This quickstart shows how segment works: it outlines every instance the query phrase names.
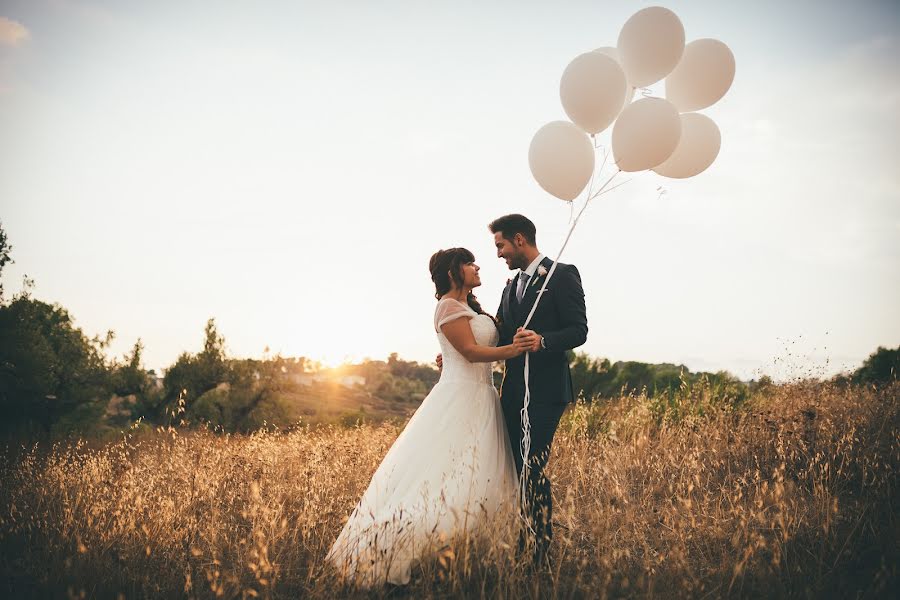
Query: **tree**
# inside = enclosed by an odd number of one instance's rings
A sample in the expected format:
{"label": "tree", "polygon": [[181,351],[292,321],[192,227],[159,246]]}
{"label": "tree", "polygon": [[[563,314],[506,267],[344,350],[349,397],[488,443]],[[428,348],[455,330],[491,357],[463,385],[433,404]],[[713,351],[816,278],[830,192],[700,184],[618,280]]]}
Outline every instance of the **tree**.
{"label": "tree", "polygon": [[173,366],[167,370],[164,378],[165,400],[170,402],[178,398],[182,391],[186,390],[189,401],[199,398],[202,394],[222,383],[231,383],[231,370],[225,355],[225,339],[217,331],[214,318],[210,318],[207,322],[205,329],[204,349],[196,355],[192,355],[186,352],[181,354]]}
{"label": "tree", "polygon": [[392,376],[409,379],[418,380],[425,385],[429,389],[435,385],[440,377],[440,373],[433,367],[412,361],[405,361],[399,358],[396,352],[389,355],[387,363],[388,370]]}
{"label": "tree", "polygon": [[58,304],[50,304],[33,299],[24,292],[7,305],[0,305],[0,412],[6,425],[16,427],[28,421],[41,424],[46,432],[65,414],[105,395],[108,382],[108,373],[103,352],[114,335],[109,331],[104,341],[96,337],[91,339],[75,326],[69,313]]}
{"label": "tree", "polygon": [[852,374],[851,379],[855,383],[880,385],[895,380],[900,376],[900,346],[896,349],[890,349],[879,346],[864,362],[862,366]]}
{"label": "tree", "polygon": [[585,352],[573,353],[570,358],[570,368],[575,395],[580,396],[589,401],[605,393],[612,378],[610,361],[604,358],[594,359]]}
{"label": "tree", "polygon": [[0,222],[0,302],[2,302],[3,298],[2,271],[4,266],[8,263],[15,262],[11,260],[10,253],[13,247],[8,243],[8,239],[6,234],[2,227],[2,222]]}
{"label": "tree", "polygon": [[149,373],[141,367],[141,360],[144,346],[140,337],[134,345],[130,354],[125,356],[126,362],[122,364],[115,364],[112,375],[112,391],[119,396],[135,395],[141,397],[149,391],[150,383]]}
{"label": "tree", "polygon": [[215,327],[215,318],[209,318],[205,327],[205,334],[204,349],[199,356],[202,359],[215,363],[222,362],[225,358],[225,341],[224,336],[220,335]]}
{"label": "tree", "polygon": [[622,389],[629,391],[639,391],[646,388],[652,392],[653,374],[653,366],[646,363],[631,361],[619,361],[614,364],[613,368],[615,375],[612,382],[612,393],[616,393]]}

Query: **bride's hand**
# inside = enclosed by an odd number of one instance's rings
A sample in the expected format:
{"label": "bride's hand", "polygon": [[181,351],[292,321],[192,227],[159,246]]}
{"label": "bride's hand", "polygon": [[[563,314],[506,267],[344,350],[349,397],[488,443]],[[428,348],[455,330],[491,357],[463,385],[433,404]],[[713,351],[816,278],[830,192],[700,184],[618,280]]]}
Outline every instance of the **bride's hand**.
{"label": "bride's hand", "polygon": [[527,339],[521,339],[517,340],[514,340],[511,345],[514,351],[514,356],[518,356],[524,353],[529,349],[530,343]]}
{"label": "bride's hand", "polygon": [[525,351],[533,352],[537,352],[541,350],[542,336],[534,331],[520,328],[515,335],[512,342],[516,344],[525,343]]}

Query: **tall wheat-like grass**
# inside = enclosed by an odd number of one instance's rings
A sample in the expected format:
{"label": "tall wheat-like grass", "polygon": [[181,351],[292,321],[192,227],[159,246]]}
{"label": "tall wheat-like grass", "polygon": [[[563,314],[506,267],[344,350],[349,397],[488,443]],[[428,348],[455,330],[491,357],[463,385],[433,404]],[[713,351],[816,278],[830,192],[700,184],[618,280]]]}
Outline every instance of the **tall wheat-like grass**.
{"label": "tall wheat-like grass", "polygon": [[[424,559],[408,587],[374,589],[373,596],[529,598],[562,597],[887,597],[898,582],[898,521],[896,508],[900,462],[900,412],[897,383],[880,390],[807,382],[774,386],[738,408],[701,390],[663,401],[638,394],[570,407],[555,438],[549,470],[555,498],[552,572],[536,574],[516,563],[511,519],[486,524],[471,537],[448,539],[440,551]],[[0,460],[1,593],[14,596],[127,597],[331,597],[365,595],[343,584],[323,558],[401,428],[386,424],[354,427],[299,428],[237,436],[183,428],[128,432],[120,442],[99,447],[80,441],[6,449]]]}

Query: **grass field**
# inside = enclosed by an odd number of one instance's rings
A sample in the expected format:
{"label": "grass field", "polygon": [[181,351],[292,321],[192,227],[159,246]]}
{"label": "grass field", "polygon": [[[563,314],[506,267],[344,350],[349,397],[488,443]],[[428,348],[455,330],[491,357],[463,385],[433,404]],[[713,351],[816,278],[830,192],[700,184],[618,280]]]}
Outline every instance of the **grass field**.
{"label": "grass field", "polygon": [[[880,390],[807,381],[769,387],[738,408],[699,389],[669,401],[637,395],[570,407],[557,435],[550,464],[555,501],[554,571],[538,578],[515,564],[511,546],[513,531],[502,523],[489,524],[490,534],[447,540],[444,550],[422,562],[409,587],[374,590],[373,596],[408,597],[602,598],[607,597],[824,597],[887,598],[898,585],[898,470],[900,466],[900,407],[897,382]],[[326,597],[364,595],[342,585],[322,559],[400,428],[395,423],[354,427],[301,427],[237,437],[178,427],[126,436],[119,443],[100,445],[85,441],[4,448],[0,495],[1,594],[8,597]]]}

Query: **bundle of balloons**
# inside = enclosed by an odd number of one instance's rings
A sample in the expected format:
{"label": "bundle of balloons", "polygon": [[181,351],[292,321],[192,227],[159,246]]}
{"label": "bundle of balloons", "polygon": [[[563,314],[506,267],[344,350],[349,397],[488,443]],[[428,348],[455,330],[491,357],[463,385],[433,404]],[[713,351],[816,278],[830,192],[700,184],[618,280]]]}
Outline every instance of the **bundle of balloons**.
{"label": "bundle of balloons", "polygon": [[[689,178],[706,170],[718,155],[721,139],[718,127],[710,118],[695,111],[710,107],[723,97],[734,81],[735,59],[727,45],[716,39],[698,39],[686,44],[683,25],[675,13],[663,7],[648,7],[634,14],[622,27],[616,48],[604,47],[579,55],[569,63],[560,80],[560,100],[571,121],[554,121],[542,127],[534,136],[529,151],[529,164],[534,177],[543,189],[562,200],[571,201],[577,198],[589,183],[595,168],[595,148],[589,136],[596,136],[612,125],[611,145],[615,164],[619,171],[631,172],[649,170],[670,178]],[[632,101],[636,91],[665,78],[665,98],[645,97]]]}
{"label": "bundle of balloons", "polygon": [[[632,15],[622,27],[616,47],[604,47],[579,55],[569,63],[560,80],[560,98],[564,109],[571,121],[552,121],[538,130],[531,143],[528,157],[532,174],[543,189],[561,200],[572,202],[588,187],[585,203],[570,225],[569,232],[525,322],[527,327],[581,215],[592,199],[613,189],[607,187],[619,173],[651,170],[668,178],[684,179],[700,174],[713,163],[719,152],[721,141],[720,131],[713,120],[697,111],[711,106],[723,97],[733,83],[736,60],[727,45],[716,39],[698,39],[686,44],[684,27],[676,14],[665,7],[648,7]],[[611,148],[616,170],[597,190],[593,190],[596,162],[595,136],[612,125]],[[527,411],[530,399],[529,380],[529,359],[526,353],[525,374],[525,401],[521,413],[523,431],[521,451],[524,465],[520,493],[524,503],[530,445],[530,425]],[[665,98],[651,97],[645,87],[665,79]],[[635,92],[642,89],[641,99],[634,100]]]}

